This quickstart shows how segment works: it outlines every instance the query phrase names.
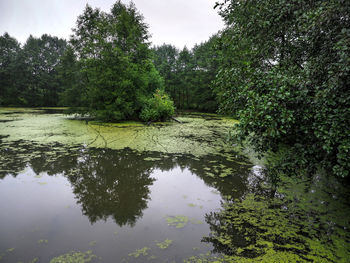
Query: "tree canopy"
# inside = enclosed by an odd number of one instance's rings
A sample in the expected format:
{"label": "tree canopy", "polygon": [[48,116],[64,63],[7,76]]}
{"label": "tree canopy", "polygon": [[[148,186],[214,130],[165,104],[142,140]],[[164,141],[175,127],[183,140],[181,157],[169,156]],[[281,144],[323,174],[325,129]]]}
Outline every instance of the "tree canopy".
{"label": "tree canopy", "polygon": [[94,9],[87,5],[82,15],[78,17],[74,34],[70,40],[72,51],[71,57],[76,55],[81,74],[82,85],[76,85],[75,88],[81,90],[75,92],[73,88],[70,92],[81,94],[81,102],[77,105],[83,105],[89,113],[101,119],[108,121],[137,118],[141,111],[145,101],[158,89],[164,89],[163,81],[153,64],[148,41],[148,26],[144,23],[142,15],[137,10],[133,3],[125,6],[121,1],[117,1],[112,7],[110,13],[103,12],[98,9]]}
{"label": "tree canopy", "polygon": [[283,152],[279,168],[292,171],[297,167],[310,171],[314,171],[319,168],[324,168],[342,177],[347,176],[350,170],[349,162],[350,156],[350,133],[344,132],[350,125],[350,98],[349,81],[350,59],[349,55],[350,45],[350,1],[331,0],[327,1],[272,1],[268,0],[256,1],[226,0],[216,4],[227,25],[222,37],[223,53],[230,59],[222,64],[214,86],[219,97],[222,112],[233,114],[239,119],[240,138],[248,140],[260,152]]}

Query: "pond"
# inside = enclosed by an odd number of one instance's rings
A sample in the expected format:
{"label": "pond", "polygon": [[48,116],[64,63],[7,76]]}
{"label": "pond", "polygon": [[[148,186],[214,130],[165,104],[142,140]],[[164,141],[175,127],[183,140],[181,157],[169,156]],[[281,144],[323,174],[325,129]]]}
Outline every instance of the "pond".
{"label": "pond", "polygon": [[0,262],[48,262],[52,260],[81,258],[93,262],[181,262],[188,257],[210,251],[211,245],[201,242],[202,237],[208,235],[210,230],[205,220],[205,215],[220,208],[221,202],[226,198],[239,197],[247,191],[247,181],[251,174],[252,165],[247,158],[225,147],[225,134],[234,121],[229,119],[219,119],[210,115],[182,117],[183,124],[169,123],[146,126],[139,123],[105,124],[81,121],[69,118],[61,113],[30,109],[2,109],[0,120],[0,179],[0,207],[1,211],[0,230]]}
{"label": "pond", "polygon": [[177,118],[182,122],[156,123],[149,126],[134,122],[110,124],[81,120],[65,115],[58,109],[20,109],[0,108],[0,262],[184,262],[234,262],[254,262],[258,259],[262,262],[346,262],[349,258],[349,193],[341,184],[320,176],[311,180],[283,180],[280,189],[272,189],[268,184],[257,161],[237,147],[228,142],[228,135],[236,121],[229,118],[206,114],[188,114]]}

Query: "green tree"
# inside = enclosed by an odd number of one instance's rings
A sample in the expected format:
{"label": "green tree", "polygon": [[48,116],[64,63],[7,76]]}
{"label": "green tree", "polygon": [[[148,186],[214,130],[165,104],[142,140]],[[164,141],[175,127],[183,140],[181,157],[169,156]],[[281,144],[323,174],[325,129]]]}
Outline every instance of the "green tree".
{"label": "green tree", "polygon": [[19,67],[18,65],[19,61],[18,54],[20,51],[20,45],[16,39],[12,37],[7,33],[4,33],[4,35],[0,36],[0,105],[14,105],[18,104],[18,96],[19,90],[18,73]]}
{"label": "green tree", "polygon": [[74,34],[71,41],[74,51],[78,56],[77,58],[79,62],[85,87],[87,111],[98,118],[108,121],[137,118],[142,108],[144,99],[150,96],[158,89],[164,89],[162,79],[152,63],[148,40],[148,26],[143,22],[143,17],[136,9],[133,3],[125,6],[121,1],[117,1],[112,7],[110,13],[106,13],[102,12],[98,9],[94,9],[87,5],[83,14],[78,17],[77,26],[74,30]]}
{"label": "green tree", "polygon": [[215,79],[221,59],[221,52],[217,50],[217,43],[219,40],[217,33],[207,41],[196,46],[191,50],[185,47],[181,52],[175,47],[171,45],[165,44],[153,48],[154,56],[154,62],[156,67],[165,81],[166,89],[174,101],[177,108],[214,112],[217,110],[216,96],[211,87],[211,82]]}
{"label": "green tree", "polygon": [[64,52],[66,47],[66,40],[44,34],[39,39],[29,35],[29,37],[24,45],[20,55],[21,59],[23,62],[23,73],[20,80],[23,82],[21,94],[22,102],[27,106],[56,106],[59,100],[58,95],[61,91],[58,81],[56,67],[58,66],[60,59]]}
{"label": "green tree", "polygon": [[212,84],[218,72],[219,67],[222,61],[221,51],[218,49],[220,40],[219,34],[215,34],[207,41],[195,46],[192,51],[194,58],[194,64],[195,66],[193,75],[192,73],[193,83],[193,91],[191,97],[192,107],[201,111],[215,112],[218,107],[215,94],[212,88]]}
{"label": "green tree", "polygon": [[77,59],[73,49],[71,46],[68,46],[65,52],[61,57],[59,65],[57,66],[58,78],[62,91],[59,95],[60,99],[60,105],[71,107],[76,111],[84,106],[86,99],[86,90],[83,85],[83,77],[80,71],[80,66]]}
{"label": "green tree", "polygon": [[165,84],[165,88],[177,105],[176,97],[177,92],[177,86],[176,79],[177,81],[176,69],[176,65],[179,53],[179,50],[175,46],[168,44],[163,44],[163,45],[152,48],[153,54],[153,61],[156,68],[164,79]]}
{"label": "green tree", "polygon": [[350,92],[348,88],[349,82],[350,60],[349,56],[350,44],[349,38],[350,26],[350,2],[334,0],[326,1],[272,1],[268,0],[256,1],[225,0],[217,4],[227,26],[222,35],[222,51],[225,58],[215,84],[222,111],[233,114],[240,119],[240,139],[247,139],[261,153],[269,151],[276,152],[284,148],[278,169],[294,171],[296,167],[312,172],[319,168],[324,168],[341,177],[349,175],[350,143],[350,133],[344,132],[350,124]]}

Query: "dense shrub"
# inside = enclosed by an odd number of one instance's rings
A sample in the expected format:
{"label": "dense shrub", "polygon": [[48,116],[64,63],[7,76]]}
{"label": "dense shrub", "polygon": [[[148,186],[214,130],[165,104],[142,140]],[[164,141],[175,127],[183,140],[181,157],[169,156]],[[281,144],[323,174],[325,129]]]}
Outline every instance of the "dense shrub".
{"label": "dense shrub", "polygon": [[144,106],[140,114],[140,118],[144,121],[163,121],[167,119],[173,115],[175,109],[173,101],[169,98],[168,94],[167,94],[162,90],[158,89],[152,98],[146,99],[145,102]]}

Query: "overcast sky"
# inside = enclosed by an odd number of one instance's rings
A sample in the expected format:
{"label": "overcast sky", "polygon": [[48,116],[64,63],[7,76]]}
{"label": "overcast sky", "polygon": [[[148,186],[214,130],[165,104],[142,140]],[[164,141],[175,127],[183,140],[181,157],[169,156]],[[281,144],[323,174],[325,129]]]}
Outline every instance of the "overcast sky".
{"label": "overcast sky", "polygon": [[[151,40],[154,45],[160,45],[164,43],[169,43],[181,48],[185,45],[190,48],[195,44],[205,41],[213,34],[224,27],[221,18],[213,8],[216,0],[133,0],[137,8],[145,16],[145,21],[149,26],[149,30],[152,36]],[[109,11],[115,0],[0,0],[0,34],[7,32],[23,44],[30,34],[34,36],[39,37],[45,33],[68,39],[72,28],[75,27],[76,18],[83,12],[86,3],[99,8],[105,11]],[[123,0],[127,4],[130,0]]]}

